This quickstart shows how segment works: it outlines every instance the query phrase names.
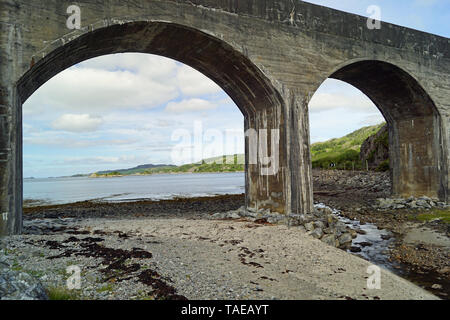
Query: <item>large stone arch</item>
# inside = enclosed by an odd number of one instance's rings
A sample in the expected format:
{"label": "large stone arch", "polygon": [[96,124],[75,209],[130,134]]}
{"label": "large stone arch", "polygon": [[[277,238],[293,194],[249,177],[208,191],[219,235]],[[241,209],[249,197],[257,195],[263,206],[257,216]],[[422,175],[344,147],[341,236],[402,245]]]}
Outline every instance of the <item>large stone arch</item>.
{"label": "large stone arch", "polygon": [[[271,130],[275,129],[280,131],[280,145],[285,145],[283,137],[283,129],[280,125],[284,107],[281,95],[264,73],[245,56],[223,41],[196,29],[178,24],[163,22],[138,21],[111,25],[85,33],[51,51],[35,63],[33,58],[30,68],[15,85],[15,108],[20,111],[22,104],[44,83],[60,72],[84,60],[108,54],[132,52],[155,54],[177,60],[198,70],[217,83],[233,100],[244,115],[245,120],[244,129],[267,130],[268,134],[264,141],[249,138],[246,142],[246,206],[258,209],[269,209],[283,213],[287,212],[289,205],[284,192],[284,174],[285,148],[280,148],[279,168],[275,174],[263,174],[265,165],[260,162],[260,149],[255,147],[262,143],[266,142],[271,151]],[[14,220],[10,219],[12,233],[20,233],[21,228],[22,194],[22,155],[21,142],[16,150],[17,159],[14,178],[16,190],[12,190],[16,198]],[[18,136],[22,137],[21,116],[16,125]],[[248,151],[252,148],[258,152],[258,159],[251,158]]]}
{"label": "large stone arch", "polygon": [[447,196],[447,177],[445,173],[446,163],[445,151],[443,147],[442,120],[438,110],[431,98],[416,78],[402,68],[386,61],[369,59],[360,59],[344,63],[335,68],[328,78],[340,80],[352,85],[369,97],[381,112],[388,124],[389,134],[392,192],[393,196],[403,197],[416,196],[427,196],[445,200]]}

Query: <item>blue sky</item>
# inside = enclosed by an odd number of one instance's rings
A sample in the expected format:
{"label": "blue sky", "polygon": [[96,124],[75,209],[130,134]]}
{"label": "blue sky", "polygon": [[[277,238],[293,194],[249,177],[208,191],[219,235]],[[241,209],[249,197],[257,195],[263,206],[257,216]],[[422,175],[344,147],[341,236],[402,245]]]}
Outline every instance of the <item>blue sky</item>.
{"label": "blue sky", "polygon": [[446,37],[450,37],[450,0],[311,0],[307,2],[325,6],[339,10],[361,15],[368,16],[367,12],[367,8],[372,5],[376,5],[380,7],[381,11],[381,19],[384,21],[411,28],[439,35]]}
{"label": "blue sky", "polygon": [[[194,132],[194,126],[202,126],[205,147],[202,153],[192,154],[178,160],[186,163],[198,160],[202,157],[244,152],[243,116],[233,102],[219,87],[206,77],[189,67],[167,58],[141,54],[123,54],[106,56],[86,61],[57,75],[37,91],[24,105],[24,177],[45,177],[89,173],[105,169],[125,168],[146,163],[174,163],[173,148],[181,142],[192,149],[197,141],[180,141],[178,132]],[[383,119],[380,113],[367,97],[352,87],[339,81],[327,80],[315,94],[310,104],[311,140],[317,142],[344,135],[363,126],[380,123]],[[350,0],[330,1],[310,1],[311,2],[366,16],[368,6],[377,5],[381,8],[382,20],[449,37],[450,0],[372,1]]]}

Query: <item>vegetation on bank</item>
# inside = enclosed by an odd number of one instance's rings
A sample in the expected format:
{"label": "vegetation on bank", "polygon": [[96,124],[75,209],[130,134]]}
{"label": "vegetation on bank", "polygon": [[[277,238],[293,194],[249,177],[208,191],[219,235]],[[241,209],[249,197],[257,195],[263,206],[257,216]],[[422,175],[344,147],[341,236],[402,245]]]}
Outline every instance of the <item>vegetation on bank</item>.
{"label": "vegetation on bank", "polygon": [[[360,159],[361,146],[366,139],[377,134],[386,123],[382,123],[378,125],[364,127],[349,134],[341,138],[338,138],[323,142],[313,144],[311,150],[313,168],[317,168],[328,169],[332,168],[339,169],[353,169],[358,170],[365,169],[365,164]],[[388,144],[388,136],[383,135],[377,139],[377,143]],[[389,167],[389,161],[385,161],[379,171],[386,171]]]}
{"label": "vegetation on bank", "polygon": [[422,213],[418,215],[411,216],[409,217],[413,220],[418,220],[422,222],[426,222],[438,219],[447,224],[450,224],[450,209],[448,208],[442,209],[434,208],[424,213]]}
{"label": "vegetation on bank", "polygon": [[[341,138],[332,139],[328,141],[313,144],[311,150],[313,168],[332,169],[353,169],[358,170],[365,169],[365,165],[360,159],[361,146],[366,139],[378,133],[385,123],[373,126],[368,126],[355,131]],[[207,159],[200,162],[178,166],[168,165],[145,165],[129,169],[107,171],[103,171],[92,174],[90,177],[117,177],[131,175],[173,174],[182,173],[208,173],[231,172],[241,172],[245,171],[245,155],[226,156]],[[379,143],[388,146],[388,137],[386,133],[376,139],[376,143]],[[389,169],[389,161],[385,160],[377,169],[377,171],[385,171]]]}

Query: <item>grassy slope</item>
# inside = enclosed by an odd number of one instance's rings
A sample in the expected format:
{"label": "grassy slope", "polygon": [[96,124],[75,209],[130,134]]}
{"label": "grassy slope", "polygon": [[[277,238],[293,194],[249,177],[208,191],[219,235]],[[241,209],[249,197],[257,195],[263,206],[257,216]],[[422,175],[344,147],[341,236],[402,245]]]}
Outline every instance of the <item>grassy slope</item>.
{"label": "grassy slope", "polygon": [[346,167],[348,169],[355,165],[355,168],[361,168],[361,164],[359,159],[360,149],[363,142],[369,137],[377,133],[386,123],[383,123],[378,125],[365,127],[355,131],[341,138],[334,139],[324,142],[313,144],[311,149],[312,157],[313,167],[318,168],[328,168],[330,163],[334,163],[340,168]]}

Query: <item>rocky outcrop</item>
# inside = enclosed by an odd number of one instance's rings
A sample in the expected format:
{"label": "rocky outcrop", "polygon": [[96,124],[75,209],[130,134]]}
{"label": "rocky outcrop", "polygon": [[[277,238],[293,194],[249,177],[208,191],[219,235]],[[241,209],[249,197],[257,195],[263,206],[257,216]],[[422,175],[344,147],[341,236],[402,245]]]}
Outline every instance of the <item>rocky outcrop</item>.
{"label": "rocky outcrop", "polygon": [[28,273],[12,270],[10,265],[0,256],[0,300],[48,300],[47,294],[42,284],[38,280]]}
{"label": "rocky outcrop", "polygon": [[381,171],[385,171],[389,170],[389,137],[388,128],[386,124],[375,135],[371,136],[364,141],[361,147],[360,158],[363,164],[364,169],[367,161],[369,170]]}

